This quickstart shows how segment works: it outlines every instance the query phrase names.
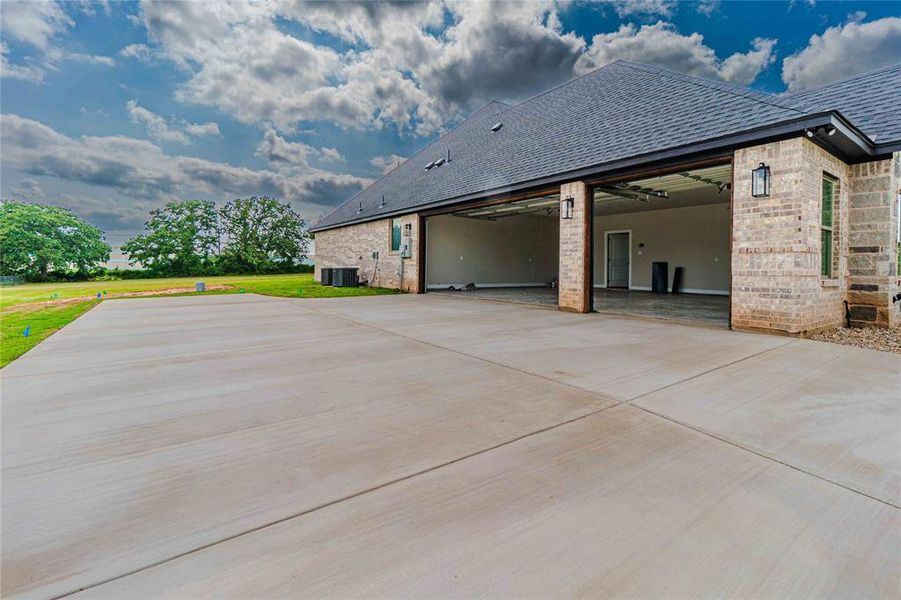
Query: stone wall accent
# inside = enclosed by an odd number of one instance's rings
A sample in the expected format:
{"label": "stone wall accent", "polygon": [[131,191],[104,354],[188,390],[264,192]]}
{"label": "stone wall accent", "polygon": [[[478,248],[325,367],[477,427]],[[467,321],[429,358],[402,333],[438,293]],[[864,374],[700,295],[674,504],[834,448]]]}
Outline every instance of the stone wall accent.
{"label": "stone wall accent", "polygon": [[[412,228],[412,258],[402,259],[400,252],[390,251],[391,229],[391,219],[384,219],[317,232],[315,236],[315,280],[321,281],[321,268],[346,267],[358,267],[360,280],[367,282],[369,286],[399,289],[413,293],[418,292],[419,266],[419,221],[417,213],[398,217],[403,224],[410,224]],[[373,258],[373,252],[378,252],[378,258]]]}
{"label": "stone wall accent", "polygon": [[[772,143],[738,150],[734,153],[731,318],[733,327],[741,329],[768,329],[794,333],[801,333],[842,324],[845,317],[844,301],[848,286],[848,212],[849,166],[803,136]],[[834,251],[833,277],[825,280],[820,276],[820,218],[823,173],[833,176],[837,182],[833,239]],[[771,167],[771,193],[769,197],[755,198],[751,196],[751,172],[761,161]]]}
{"label": "stone wall accent", "polygon": [[560,191],[561,202],[570,197],[574,198],[573,219],[563,219],[561,210],[560,226],[559,287],[558,305],[561,310],[584,313],[591,311],[591,275],[590,271],[591,251],[591,235],[592,219],[590,189],[585,182],[578,181],[562,184]]}
{"label": "stone wall accent", "polygon": [[855,326],[901,327],[901,300],[892,302],[901,291],[901,281],[897,272],[898,232],[898,194],[901,189],[901,153],[896,153],[889,159],[853,165],[850,172],[849,261],[850,285],[848,295],[851,323]]}

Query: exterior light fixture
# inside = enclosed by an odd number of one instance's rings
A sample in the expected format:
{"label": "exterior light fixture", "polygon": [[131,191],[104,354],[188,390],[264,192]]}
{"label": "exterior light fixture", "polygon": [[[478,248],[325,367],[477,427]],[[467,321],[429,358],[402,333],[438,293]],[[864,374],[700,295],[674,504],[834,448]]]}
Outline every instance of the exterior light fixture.
{"label": "exterior light fixture", "polygon": [[832,136],[836,133],[837,129],[833,126],[829,125],[826,129],[827,134],[828,136]]}
{"label": "exterior light fixture", "polygon": [[809,138],[813,138],[815,134],[815,132],[814,131],[810,129],[806,129],[804,133]]}
{"label": "exterior light fixture", "polygon": [[564,199],[561,204],[561,219],[573,219],[574,202],[574,198],[570,196]]}
{"label": "exterior light fixture", "polygon": [[768,197],[770,194],[770,167],[761,162],[758,167],[752,170],[752,197]]}

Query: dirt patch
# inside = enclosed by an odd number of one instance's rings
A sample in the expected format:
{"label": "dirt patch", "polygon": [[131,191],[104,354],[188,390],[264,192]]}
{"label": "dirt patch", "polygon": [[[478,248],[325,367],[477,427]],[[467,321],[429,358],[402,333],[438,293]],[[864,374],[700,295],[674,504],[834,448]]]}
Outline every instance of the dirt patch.
{"label": "dirt patch", "polygon": [[896,327],[891,329],[881,328],[847,328],[841,327],[812,335],[810,339],[883,351],[901,354],[901,328]]}
{"label": "dirt patch", "polygon": [[[58,299],[14,305],[5,309],[8,311],[31,310],[42,307],[59,305],[69,303],[82,302],[91,300],[104,299],[169,295],[191,293],[196,291],[194,287],[177,287],[173,288],[129,292],[111,293],[100,298],[94,295]],[[223,284],[217,285],[207,285],[205,291],[218,291],[232,289],[234,286]]]}

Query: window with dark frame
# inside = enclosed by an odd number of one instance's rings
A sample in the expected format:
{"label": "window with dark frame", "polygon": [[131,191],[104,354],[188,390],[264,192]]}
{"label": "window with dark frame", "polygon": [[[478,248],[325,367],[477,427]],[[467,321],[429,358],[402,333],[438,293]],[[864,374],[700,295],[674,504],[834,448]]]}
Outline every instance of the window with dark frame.
{"label": "window with dark frame", "polygon": [[390,251],[399,251],[401,244],[401,223],[399,219],[391,219],[390,244]]}
{"label": "window with dark frame", "polygon": [[825,278],[833,278],[834,222],[835,191],[836,185],[835,180],[824,174],[822,182],[821,223],[821,276]]}

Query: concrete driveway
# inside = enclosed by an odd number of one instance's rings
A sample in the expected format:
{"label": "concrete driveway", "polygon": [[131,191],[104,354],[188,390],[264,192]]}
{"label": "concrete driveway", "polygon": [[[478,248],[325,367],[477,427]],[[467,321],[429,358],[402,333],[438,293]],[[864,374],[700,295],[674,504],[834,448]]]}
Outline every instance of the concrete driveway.
{"label": "concrete driveway", "polygon": [[2,371],[2,596],[47,598],[70,594],[107,598],[577,596],[662,597],[883,597],[897,595],[901,529],[901,359],[896,355],[802,340],[428,295],[322,300],[291,300],[244,295],[106,301]]}

